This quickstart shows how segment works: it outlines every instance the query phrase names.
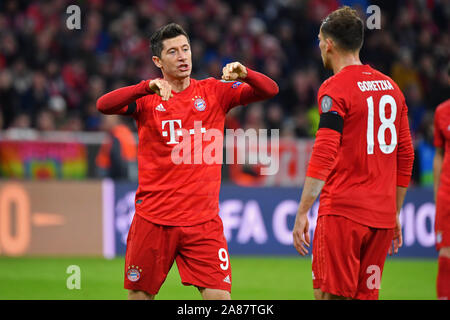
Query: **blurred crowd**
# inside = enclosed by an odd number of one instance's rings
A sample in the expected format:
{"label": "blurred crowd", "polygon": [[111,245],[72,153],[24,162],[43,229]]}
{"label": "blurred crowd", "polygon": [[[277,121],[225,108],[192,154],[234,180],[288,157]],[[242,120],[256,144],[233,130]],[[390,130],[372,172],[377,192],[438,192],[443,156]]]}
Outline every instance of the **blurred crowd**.
{"label": "blurred crowd", "polygon": [[[447,68],[450,58],[450,0],[436,0],[373,1],[365,0],[262,0],[258,1],[186,0],[137,0],[133,1],[105,0],[76,1],[81,10],[81,29],[70,30],[65,24],[69,16],[65,9],[73,3],[65,0],[41,1],[4,0],[0,2],[0,128],[34,128],[40,131],[102,131],[102,117],[96,109],[96,99],[110,90],[160,76],[160,71],[152,64],[149,43],[149,36],[160,26],[173,21],[182,25],[190,35],[193,61],[193,77],[199,79],[210,77],[220,78],[223,65],[235,60],[266,74],[276,81],[281,89],[279,95],[267,102],[253,104],[247,108],[234,108],[227,118],[227,127],[260,128],[280,128],[282,137],[313,137],[318,124],[317,91],[321,83],[332,74],[323,68],[318,47],[317,35],[321,21],[329,13],[342,5],[350,5],[359,11],[361,18],[367,20],[366,8],[373,3],[381,8],[381,30],[367,30],[361,57],[362,61],[391,76],[404,92],[409,109],[410,124],[418,153],[424,147],[431,147],[434,108],[450,96],[449,77]],[[419,156],[417,165],[426,160]]]}

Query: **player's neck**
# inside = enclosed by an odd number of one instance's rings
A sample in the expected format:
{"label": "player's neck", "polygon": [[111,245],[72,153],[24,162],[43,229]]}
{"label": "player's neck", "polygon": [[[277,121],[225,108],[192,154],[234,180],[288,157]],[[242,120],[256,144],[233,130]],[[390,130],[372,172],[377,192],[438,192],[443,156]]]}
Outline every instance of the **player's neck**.
{"label": "player's neck", "polygon": [[359,54],[355,53],[356,54],[348,54],[340,55],[336,56],[335,60],[333,64],[333,70],[334,74],[336,74],[341,71],[341,70],[347,66],[352,65],[362,65],[362,64],[359,58]]}
{"label": "player's neck", "polygon": [[178,93],[186,89],[190,84],[190,77],[182,78],[181,79],[173,78],[165,76],[164,79],[169,82],[174,92]]}

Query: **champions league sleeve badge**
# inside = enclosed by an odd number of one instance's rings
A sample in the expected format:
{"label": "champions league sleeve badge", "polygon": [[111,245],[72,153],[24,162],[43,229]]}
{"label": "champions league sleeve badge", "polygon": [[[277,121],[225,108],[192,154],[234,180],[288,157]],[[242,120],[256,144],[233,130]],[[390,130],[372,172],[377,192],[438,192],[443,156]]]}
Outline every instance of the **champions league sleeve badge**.
{"label": "champions league sleeve badge", "polygon": [[321,104],[321,109],[323,113],[329,112],[332,106],[332,98],[326,95],[322,97]]}
{"label": "champions league sleeve badge", "polygon": [[239,81],[235,81],[232,85],[231,87],[234,89],[238,88],[238,87],[243,83]]}

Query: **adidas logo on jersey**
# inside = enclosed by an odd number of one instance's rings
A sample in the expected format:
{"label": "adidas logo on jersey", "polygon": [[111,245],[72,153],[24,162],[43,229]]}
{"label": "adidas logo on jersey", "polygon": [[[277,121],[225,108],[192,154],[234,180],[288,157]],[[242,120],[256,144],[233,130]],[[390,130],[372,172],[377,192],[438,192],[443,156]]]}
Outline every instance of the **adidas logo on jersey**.
{"label": "adidas logo on jersey", "polygon": [[165,112],[166,110],[162,104],[159,104],[155,109],[159,111]]}
{"label": "adidas logo on jersey", "polygon": [[231,281],[229,275],[228,275],[222,280],[225,282],[229,284],[231,284]]}

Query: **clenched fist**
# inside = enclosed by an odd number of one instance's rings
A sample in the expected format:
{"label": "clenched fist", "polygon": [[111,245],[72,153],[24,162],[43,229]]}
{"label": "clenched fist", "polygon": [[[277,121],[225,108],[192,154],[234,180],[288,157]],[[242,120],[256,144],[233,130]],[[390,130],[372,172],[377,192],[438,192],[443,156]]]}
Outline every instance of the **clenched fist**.
{"label": "clenched fist", "polygon": [[238,62],[231,62],[233,63],[228,63],[223,69],[222,79],[228,81],[232,81],[240,79],[245,79],[247,76],[247,70],[245,66]]}
{"label": "clenched fist", "polygon": [[155,79],[149,82],[149,88],[161,97],[163,101],[166,101],[173,97],[171,85],[165,80],[161,79]]}

